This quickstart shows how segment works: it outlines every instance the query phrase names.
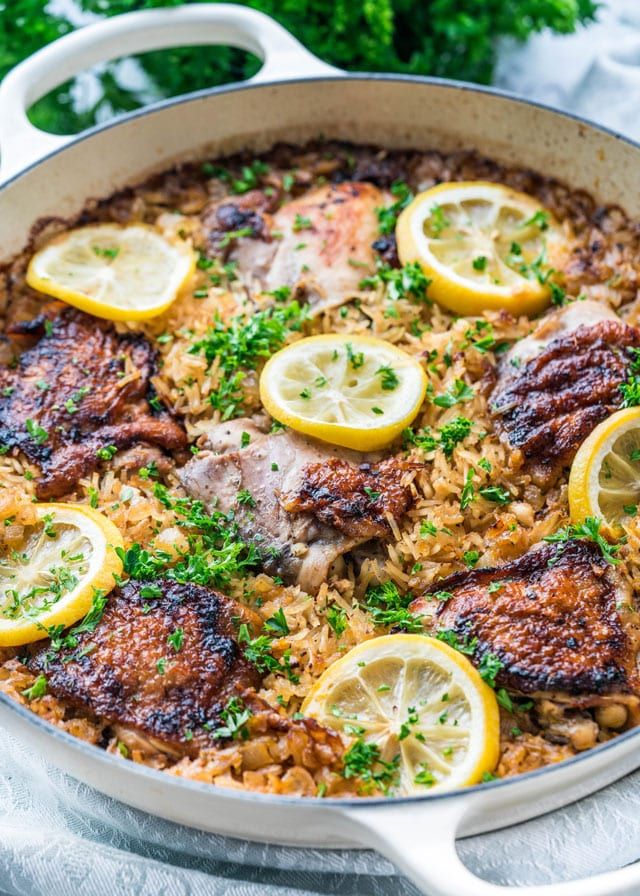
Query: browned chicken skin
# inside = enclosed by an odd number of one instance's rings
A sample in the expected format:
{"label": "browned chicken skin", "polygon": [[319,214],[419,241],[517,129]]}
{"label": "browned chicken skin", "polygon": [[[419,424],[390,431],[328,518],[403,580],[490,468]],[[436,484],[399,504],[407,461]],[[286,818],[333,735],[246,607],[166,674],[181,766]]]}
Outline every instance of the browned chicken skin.
{"label": "browned chicken skin", "polygon": [[80,478],[93,470],[99,462],[97,450],[112,445],[122,450],[139,442],[151,443],[171,451],[179,451],[187,447],[186,433],[165,411],[154,413],[149,401],[154,396],[149,381],[154,372],[155,356],[152,347],[141,335],[119,336],[110,325],[68,307],[50,317],[44,314],[33,321],[13,325],[9,332],[16,337],[39,336],[38,342],[21,354],[15,367],[0,366],[0,441],[3,445],[18,448],[43,471],[36,490],[39,498],[57,497],[72,490]]}
{"label": "browned chicken skin", "polygon": [[[572,541],[562,545],[545,545],[532,549],[520,558],[502,566],[457,573],[440,581],[411,605],[412,612],[431,613],[434,630],[450,629],[460,640],[478,638],[474,659],[478,661],[487,653],[495,654],[503,664],[497,678],[498,684],[525,694],[560,691],[570,695],[601,695],[636,692],[640,685],[636,664],[639,624],[627,589],[613,568],[603,558],[597,545],[584,541]],[[435,592],[449,592],[452,596],[433,609]]]}
{"label": "browned chicken skin", "polygon": [[[593,322],[585,323],[567,331],[558,326],[558,337],[542,341],[536,340],[536,334],[514,347],[499,368],[498,380],[489,398],[497,432],[512,448],[520,450],[535,482],[543,487],[549,487],[570,464],[580,444],[603,419],[622,406],[623,398],[620,387],[630,373],[633,356],[631,349],[640,348],[640,329],[626,324],[610,313]],[[572,306],[579,311],[595,303],[585,302]],[[543,322],[539,329],[549,328],[549,322]],[[555,318],[569,313],[563,310]],[[532,343],[535,350],[526,351]]]}
{"label": "browned chicken skin", "polygon": [[[228,597],[200,585],[159,580],[146,583],[130,581],[110,594],[102,619],[95,630],[77,636],[78,643],[73,649],[54,652],[46,645],[29,662],[31,670],[46,673],[50,692],[93,715],[153,739],[163,747],[194,754],[202,747],[214,744],[211,734],[220,712],[231,697],[259,685],[260,675],[242,654],[235,639],[239,622],[245,621],[260,625],[260,619]],[[160,588],[161,597],[154,597],[150,588]]]}
{"label": "browned chicken skin", "polygon": [[379,235],[376,208],[387,205],[387,194],[371,183],[347,181],[337,184],[326,184],[286,203],[273,213],[272,199],[258,190],[236,197],[227,197],[206,208],[202,217],[203,229],[212,250],[230,249],[229,257],[238,263],[239,273],[250,288],[256,281],[265,292],[286,287],[304,296],[312,312],[340,304],[360,294],[359,284],[363,277],[375,270],[375,253],[372,245]]}
{"label": "browned chicken skin", "polygon": [[355,466],[339,458],[332,458],[322,463],[310,464],[303,469],[303,477],[296,489],[281,496],[281,505],[290,513],[309,512],[323,523],[332,526],[347,535],[368,538],[388,536],[391,532],[389,517],[400,519],[412,504],[412,493],[405,481],[411,465],[392,457],[379,464],[366,463]]}

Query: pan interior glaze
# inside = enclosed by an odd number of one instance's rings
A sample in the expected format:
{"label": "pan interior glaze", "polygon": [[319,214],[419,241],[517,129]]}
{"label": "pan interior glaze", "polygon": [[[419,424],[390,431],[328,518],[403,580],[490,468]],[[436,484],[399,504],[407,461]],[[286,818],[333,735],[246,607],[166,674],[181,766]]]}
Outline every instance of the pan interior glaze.
{"label": "pan interior glaze", "polygon": [[[504,163],[530,167],[588,191],[599,200],[622,205],[631,216],[640,216],[640,171],[638,147],[622,138],[555,111],[490,91],[453,83],[385,76],[353,76],[258,84],[216,90],[161,104],[78,138],[9,181],[0,191],[0,257],[9,258],[25,244],[35,220],[48,216],[70,217],[79,212],[88,198],[104,196],[178,160],[225,154],[241,149],[264,150],[277,141],[302,142],[319,136],[393,147],[447,150],[473,148]],[[632,771],[638,764],[638,732],[631,732],[561,765],[452,794],[388,802],[369,800],[356,804],[338,800],[310,801],[218,790],[122,762],[52,727],[0,694],[0,713],[4,723],[65,771],[119,800],[174,821],[221,833],[273,842],[321,846],[370,845],[396,861],[418,885],[439,896],[495,896],[516,891],[486,884],[468,874],[455,855],[454,838],[519,822],[583,797]],[[619,876],[528,890],[533,895],[593,896],[639,892],[640,875],[634,865]],[[200,7],[200,14],[223,15],[225,7]],[[164,10],[163,21],[176,21]]]}

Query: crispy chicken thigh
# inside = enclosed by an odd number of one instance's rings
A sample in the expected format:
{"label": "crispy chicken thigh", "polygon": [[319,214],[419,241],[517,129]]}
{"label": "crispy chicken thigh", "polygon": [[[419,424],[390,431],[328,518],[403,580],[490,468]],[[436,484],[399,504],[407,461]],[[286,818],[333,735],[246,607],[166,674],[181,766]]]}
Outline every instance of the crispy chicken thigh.
{"label": "crispy chicken thigh", "polygon": [[249,232],[232,240],[230,258],[237,261],[240,274],[251,289],[256,281],[260,290],[271,291],[285,286],[302,295],[310,305],[312,312],[339,305],[360,294],[359,284],[362,278],[375,270],[375,255],[372,245],[378,235],[376,208],[386,204],[387,196],[382,190],[364,181],[324,185],[288,202],[272,214],[262,192],[253,191],[240,197],[228,197],[205,210],[202,225],[214,250],[226,241],[225,234]]}
{"label": "crispy chicken thigh", "polygon": [[410,466],[393,457],[378,464],[361,463],[356,467],[343,459],[333,457],[323,462],[312,463],[303,468],[301,481],[281,496],[281,504],[288,513],[310,513],[322,522],[350,536],[360,536],[367,538],[388,536],[391,532],[389,518],[400,519],[412,503],[411,492],[405,481]]}
{"label": "crispy chicken thigh", "polygon": [[39,337],[36,344],[22,353],[16,366],[0,366],[0,443],[18,448],[42,469],[42,475],[37,484],[38,498],[58,497],[72,490],[80,478],[93,470],[99,462],[97,451],[107,446],[123,449],[141,442],[157,445],[170,451],[179,451],[187,447],[186,433],[166,411],[154,411],[149,403],[153,396],[150,379],[154,372],[155,354],[148,341],[139,335],[119,336],[110,325],[68,307],[51,317],[44,314],[30,322],[14,325],[10,332],[19,337],[34,335]]}
{"label": "crispy chicken thigh", "polygon": [[34,655],[29,663],[31,670],[46,673],[49,691],[69,703],[111,723],[132,730],[158,744],[158,748],[196,754],[199,748],[212,745],[211,730],[229,698],[259,685],[260,675],[242,654],[234,638],[240,621],[252,622],[259,630],[260,619],[228,597],[200,585],[158,580],[146,583],[130,581],[110,594],[102,619],[95,630],[78,635],[76,647],[55,652],[47,645]]}
{"label": "crispy chicken thigh", "polygon": [[[410,605],[413,612],[431,615],[431,624],[434,630],[449,629],[460,639],[478,639],[473,660],[480,661],[487,653],[495,654],[503,665],[496,678],[499,684],[524,694],[561,691],[572,696],[638,692],[640,685],[636,660],[640,627],[628,588],[612,566],[605,561],[597,545],[584,541],[572,541],[559,545],[547,544],[533,548],[520,558],[502,566],[457,573],[440,581]],[[434,592],[452,594],[447,600],[433,601]]]}
{"label": "crispy chicken thigh", "polygon": [[[208,436],[210,448],[225,453],[201,452],[180,470],[179,476],[187,492],[210,508],[226,512],[233,511],[243,537],[260,547],[266,570],[313,593],[327,579],[332,565],[342,555],[368,540],[390,534],[387,514],[399,519],[411,502],[411,491],[402,480],[409,475],[405,464],[392,459],[379,465],[368,463],[363,455],[311,440],[292,432],[273,434],[261,433],[249,419],[213,426]],[[251,434],[251,443],[243,449],[237,450],[241,431]]]}
{"label": "crispy chicken thigh", "polygon": [[572,460],[579,446],[596,426],[624,402],[620,387],[631,371],[634,349],[640,348],[640,330],[621,321],[613,312],[596,302],[585,301],[574,303],[544,319],[531,336],[517,343],[500,364],[495,385],[489,399],[497,431],[503,441],[521,452],[535,482],[543,487],[550,487]]}

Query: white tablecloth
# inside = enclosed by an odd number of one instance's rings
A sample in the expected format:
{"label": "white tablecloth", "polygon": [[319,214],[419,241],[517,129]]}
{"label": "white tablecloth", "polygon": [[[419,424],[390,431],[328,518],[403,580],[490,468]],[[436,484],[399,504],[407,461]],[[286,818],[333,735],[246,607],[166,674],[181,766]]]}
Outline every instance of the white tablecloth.
{"label": "white tablecloth", "polygon": [[[369,852],[327,852],[269,847],[208,835],[160,821],[108,799],[62,775],[6,734],[0,731],[0,896],[187,896],[289,896],[341,894],[345,896],[415,896],[416,890],[385,860]],[[523,48],[507,42],[501,48],[496,80],[499,86],[576,111],[635,137],[640,137],[640,0],[610,0],[597,26],[571,37],[540,36]],[[530,884],[579,877],[627,864],[640,858],[640,776],[639,772],[579,804],[506,831],[465,840],[459,845],[463,860],[478,874],[499,883]]]}

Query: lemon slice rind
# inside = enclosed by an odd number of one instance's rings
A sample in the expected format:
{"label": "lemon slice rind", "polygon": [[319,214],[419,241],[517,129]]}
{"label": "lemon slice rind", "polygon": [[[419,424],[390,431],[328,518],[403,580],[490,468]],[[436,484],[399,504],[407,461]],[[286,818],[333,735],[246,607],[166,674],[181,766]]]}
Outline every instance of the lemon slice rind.
{"label": "lemon slice rind", "polygon": [[[328,334],[299,340],[273,355],[265,366],[260,378],[260,397],[265,408],[273,418],[297,431],[333,444],[356,450],[375,451],[388,445],[414,420],[424,399],[428,379],[418,360],[390,343],[366,336]],[[383,368],[389,368],[397,382],[392,388],[384,388]]]}
{"label": "lemon slice rind", "polygon": [[493,772],[499,756],[499,712],[495,695],[472,665],[462,654],[438,640],[417,634],[399,634],[379,637],[360,644],[330,666],[311,689],[302,706],[302,713],[349,736],[358,730],[365,741],[377,744],[382,758],[389,763],[399,754],[399,779],[393,795],[411,795],[439,792],[478,783],[485,772]]}
{"label": "lemon slice rind", "polygon": [[[42,529],[33,536],[28,564],[17,565],[9,554],[0,559],[0,600],[5,601],[0,613],[0,647],[24,645],[47,637],[47,630],[54,626],[68,627],[83,617],[91,607],[96,589],[107,594],[115,585],[115,576],[122,572],[122,564],[115,551],[115,547],[123,547],[123,539],[117,527],[104,515],[84,505],[47,503],[36,505],[38,519],[44,523]],[[48,600],[49,607],[41,610],[33,603],[29,612],[11,612],[9,589],[23,592],[30,587],[47,585],[51,578],[51,570],[58,568],[66,569],[79,580],[56,599]],[[50,537],[45,530],[45,521],[56,535]]]}
{"label": "lemon slice rind", "polygon": [[192,275],[195,267],[195,256],[190,244],[178,239],[170,240],[155,228],[142,224],[122,226],[114,224],[101,224],[71,230],[57,236],[32,257],[26,275],[27,282],[32,288],[61,300],[95,316],[111,320],[141,320],[157,316],[171,305]]}

